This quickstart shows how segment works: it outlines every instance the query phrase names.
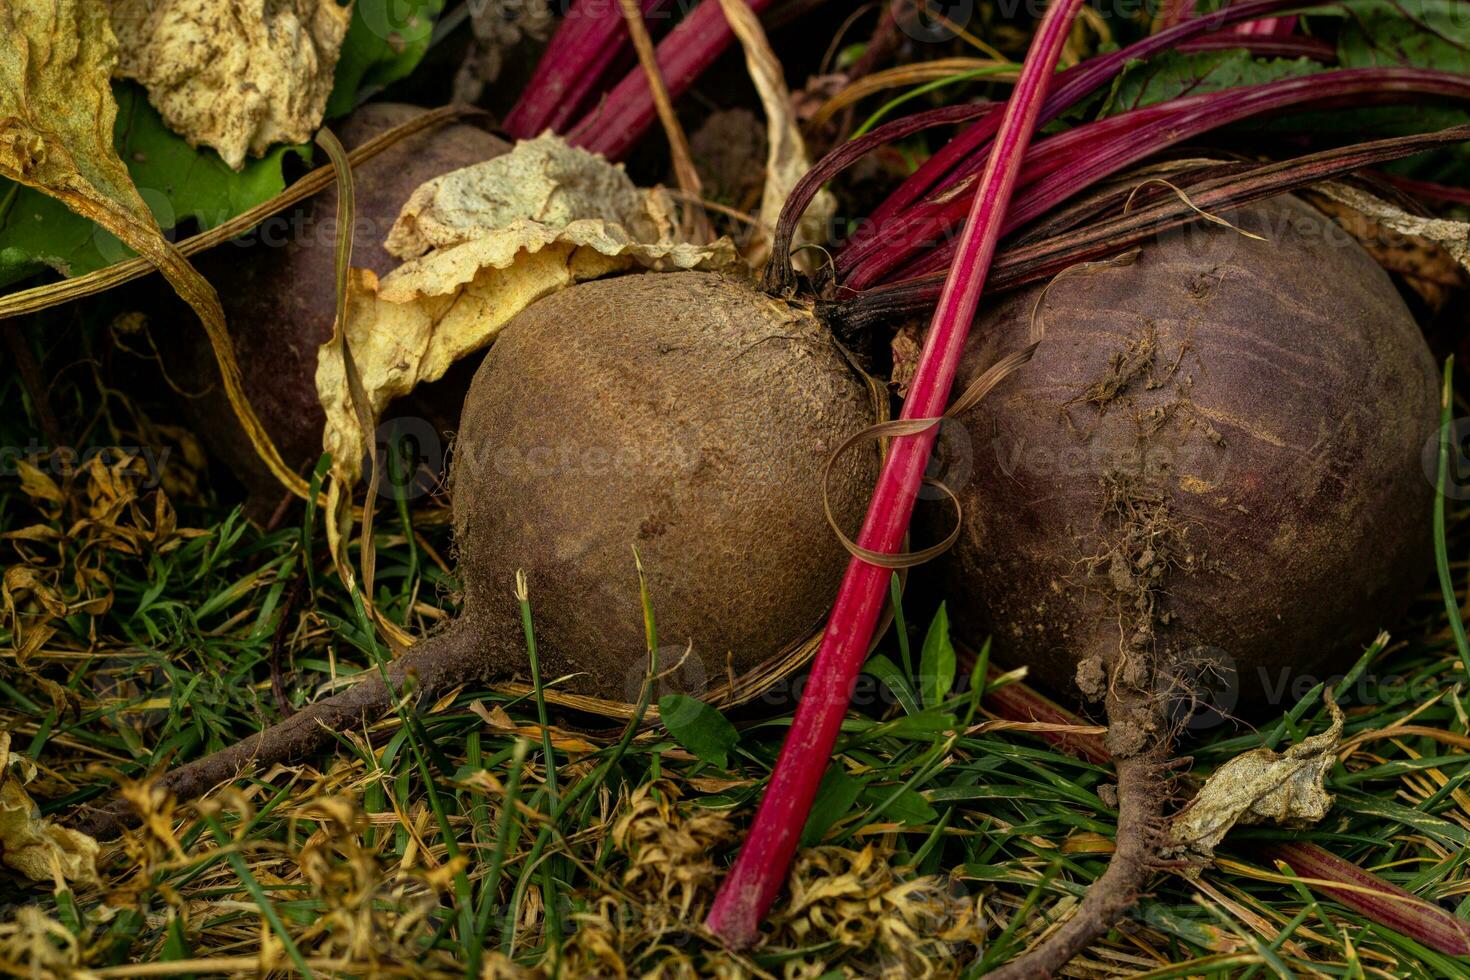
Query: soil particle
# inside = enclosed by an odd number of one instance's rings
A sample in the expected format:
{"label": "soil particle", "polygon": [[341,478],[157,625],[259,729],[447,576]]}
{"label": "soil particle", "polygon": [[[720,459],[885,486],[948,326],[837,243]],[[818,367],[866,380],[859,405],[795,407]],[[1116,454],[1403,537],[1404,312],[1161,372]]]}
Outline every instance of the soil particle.
{"label": "soil particle", "polygon": [[1151,700],[1132,698],[1121,706],[1117,703],[1109,703],[1109,721],[1108,730],[1104,737],[1105,746],[1113,756],[1120,759],[1137,757],[1152,748],[1156,749],[1162,744],[1161,729],[1158,713]]}
{"label": "soil particle", "polygon": [[1076,672],[1076,683],[1085,696],[1093,700],[1101,699],[1106,689],[1106,672],[1102,657],[1096,655],[1086,658],[1079,662]]}
{"label": "soil particle", "polygon": [[1156,356],[1158,351],[1157,331],[1153,321],[1147,321],[1142,329],[1129,339],[1125,347],[1111,355],[1105,373],[1073,401],[1081,401],[1094,406],[1103,412],[1137,380],[1145,377],[1148,388],[1158,387],[1159,382],[1155,375]]}
{"label": "soil particle", "polygon": [[1111,585],[1118,593],[1129,593],[1135,590],[1136,582],[1127,559],[1121,552],[1115,552],[1111,557],[1108,574]]}

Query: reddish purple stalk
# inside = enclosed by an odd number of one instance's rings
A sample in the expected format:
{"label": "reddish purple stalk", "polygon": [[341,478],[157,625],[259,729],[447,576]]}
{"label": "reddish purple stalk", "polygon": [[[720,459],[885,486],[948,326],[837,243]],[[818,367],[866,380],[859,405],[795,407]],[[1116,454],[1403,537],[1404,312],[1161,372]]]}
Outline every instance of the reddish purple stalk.
{"label": "reddish purple stalk", "polygon": [[1259,21],[1238,25],[1233,29],[1235,33],[1243,35],[1286,37],[1294,32],[1297,22],[1297,17],[1280,17],[1278,18],[1266,18]]}
{"label": "reddish purple stalk", "polygon": [[[1470,924],[1465,921],[1362,868],[1309,842],[1281,840],[1256,842],[1251,849],[1267,860],[1282,860],[1313,889],[1380,924],[1452,957],[1470,955]],[[1036,721],[1050,724],[1082,727],[1083,720],[1022,683],[1009,683],[986,695],[985,703],[997,716],[1014,721]],[[1068,753],[1099,765],[1112,761],[1102,738],[1093,734],[1055,731],[1037,733],[1040,738]]]}
{"label": "reddish purple stalk", "polygon": [[[634,69],[610,92],[602,104],[592,109],[569,133],[569,142],[613,159],[621,157],[656,121],[656,112],[650,87],[641,69]],[[670,98],[677,100],[729,45],[734,38],[718,0],[704,0],[657,45],[658,65]],[[757,14],[769,6],[772,0],[744,0]]]}
{"label": "reddish purple stalk", "polygon": [[1260,20],[1237,25],[1231,29],[1235,34],[1269,37],[1284,37],[1293,34],[1297,25],[1297,19],[1294,15],[1285,17],[1265,18]]}
{"label": "reddish purple stalk", "polygon": [[[1236,23],[1241,19],[1293,5],[1281,0],[1263,0],[1231,7],[1145,38],[1124,49],[1095,57],[1062,73],[1062,82],[1054,91],[1043,111],[1042,123],[1054,119],[1113,79],[1132,61],[1143,60],[1167,51],[1188,50],[1192,44],[1200,50],[1238,49],[1270,57],[1287,46],[1293,56],[1311,56],[1318,60],[1336,60],[1336,49],[1316,39],[1234,35],[1217,29],[1223,24]],[[934,180],[934,194],[952,187],[979,170],[973,153],[945,160],[952,147],[946,146],[920,168],[872,214],[872,222],[885,220],[920,199],[905,187],[926,180]],[[971,141],[989,138],[982,121],[961,137]],[[926,176],[925,167],[933,167],[933,175]]]}
{"label": "reddish purple stalk", "polygon": [[[1061,73],[1042,107],[1039,125],[1056,118],[1118,75],[1130,61],[1145,59],[1176,47],[1183,41],[1247,20],[1302,4],[1299,0],[1254,0],[1253,2],[1227,7],[1205,16],[1184,21],[1118,50],[1092,58]],[[952,140],[926,161],[869,216],[869,227],[882,229],[889,220],[904,213],[934,188],[946,186],[966,173],[976,171],[985,157],[981,152],[995,134],[1000,118],[993,115],[982,118]],[[966,162],[972,166],[954,175],[949,172]]]}
{"label": "reddish purple stalk", "polygon": [[[728,944],[741,948],[756,940],[759,924],[782,886],[835,742],[886,595],[890,570],[854,557],[849,563],[798,709],[747,839],[711,910],[706,926]],[[1046,12],[1007,106],[951,271],[940,299],[901,417],[907,420],[936,418],[944,411],[1024,155],[1032,135],[1063,44],[1083,0],[1056,0]],[[867,550],[894,554],[902,545],[936,432],[933,428],[893,439],[857,542]]]}
{"label": "reddish purple stalk", "polygon": [[969,121],[990,112],[999,112],[1004,106],[998,102],[947,106],[922,111],[882,124],[868,133],[841,144],[832,150],[802,176],[788,196],[775,229],[771,260],[766,270],[763,288],[773,294],[784,294],[795,288],[795,274],[790,261],[792,244],[801,217],[822,186],[877,147],[906,138],[925,129]]}
{"label": "reddish purple stalk", "polygon": [[[1005,234],[1042,215],[1062,201],[1158,151],[1205,132],[1252,117],[1306,104],[1324,106],[1347,100],[1418,98],[1427,95],[1470,100],[1470,78],[1449,72],[1403,68],[1370,68],[1341,70],[1176,99],[1079,126],[1034,144],[1025,162],[1026,183],[1005,221]],[[889,222],[881,236],[870,237],[839,252],[834,263],[843,285],[858,291],[888,279],[918,276],[945,265],[955,249],[945,238],[958,226],[969,203],[971,180],[965,180],[932,202],[912,210],[907,220]]]}
{"label": "reddish purple stalk", "polygon": [[[1470,138],[1470,124],[1426,134],[1377,140],[1323,151],[1288,160],[1252,166],[1216,177],[1179,175],[1176,182],[1185,189],[1193,206],[1160,188],[1153,203],[1147,200],[1127,213],[1092,220],[998,252],[988,278],[987,293],[1011,289],[1055,275],[1070,265],[1109,257],[1174,228],[1200,220],[1194,206],[1212,214],[1435,148],[1460,144]],[[879,323],[911,318],[931,311],[942,289],[945,275],[937,273],[892,283],[848,295],[826,307],[823,315],[849,331],[862,332]],[[1116,211],[1122,197],[1115,193],[1108,211]],[[1200,175],[1215,168],[1201,168]]]}
{"label": "reddish purple stalk", "polygon": [[[1147,58],[1179,38],[1178,50],[1247,49],[1262,56],[1307,57],[1328,63],[1336,59],[1335,48],[1320,39],[1302,37],[1245,39],[1220,32],[1202,34],[1229,22],[1223,15],[1212,15],[1189,23],[1177,31],[1145,39],[1121,51],[1095,58],[1060,74],[1059,81],[1042,108],[1042,122],[1055,117],[1110,80],[1129,60]],[[878,145],[903,138],[923,128],[962,119],[937,115],[948,110],[932,110],[883,125],[871,132],[837,147],[810,169],[788,197],[777,228],[771,267],[767,271],[766,287],[775,293],[794,285],[789,262],[789,248],[800,217],[822,185]],[[940,172],[966,153],[979,157],[975,151],[987,143],[999,124],[1001,104],[991,103],[970,107],[948,107],[976,118],[972,126],[927,162],[868,218],[868,226],[888,234],[898,213],[920,199],[930,169]],[[1232,8],[1229,17],[1251,16],[1289,5],[1287,0],[1269,0]],[[961,175],[949,175],[945,185],[954,183]]]}
{"label": "reddish purple stalk", "polygon": [[[1470,956],[1470,924],[1439,907],[1313,844],[1294,841],[1271,841],[1257,843],[1253,849],[1263,858],[1285,862],[1300,878],[1315,879],[1308,886],[1372,920],[1450,956]],[[1336,887],[1328,882],[1341,882],[1344,887]]]}
{"label": "reddish purple stalk", "polygon": [[[618,0],[577,0],[559,24],[526,87],[504,120],[503,127],[508,134],[519,139],[533,138],[548,129],[561,132],[596,92],[608,71],[621,57],[632,53],[631,41]],[[648,15],[667,5],[668,0],[642,0],[643,12]]]}

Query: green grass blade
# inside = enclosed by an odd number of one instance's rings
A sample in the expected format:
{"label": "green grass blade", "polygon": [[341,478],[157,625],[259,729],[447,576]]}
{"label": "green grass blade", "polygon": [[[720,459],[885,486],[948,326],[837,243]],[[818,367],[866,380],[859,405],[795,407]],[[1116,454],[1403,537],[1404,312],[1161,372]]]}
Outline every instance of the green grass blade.
{"label": "green grass blade", "polygon": [[1470,679],[1470,640],[1467,635],[1449,565],[1447,550],[1445,490],[1451,452],[1454,356],[1450,355],[1445,362],[1443,376],[1437,482],[1433,526],[1436,567],[1445,605],[1449,625],[1468,679]]}

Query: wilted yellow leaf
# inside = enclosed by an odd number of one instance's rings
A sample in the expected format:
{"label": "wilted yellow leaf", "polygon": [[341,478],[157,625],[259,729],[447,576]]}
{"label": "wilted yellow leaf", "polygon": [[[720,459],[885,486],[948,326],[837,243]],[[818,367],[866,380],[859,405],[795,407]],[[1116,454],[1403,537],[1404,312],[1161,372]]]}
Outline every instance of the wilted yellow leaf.
{"label": "wilted yellow leaf", "polygon": [[96,864],[99,846],[94,839],[73,829],[58,826],[42,816],[24,787],[36,777],[36,767],[29,759],[10,753],[10,734],[0,730],[0,860],[33,881],[53,881],[58,889],[64,888],[66,882],[93,883],[99,881]]}
{"label": "wilted yellow leaf", "polygon": [[240,170],[247,152],[259,156],[275,143],[308,141],[321,123],[340,50],[350,21],[352,6],[333,0],[112,0],[112,24],[120,45],[115,74],[140,81],[167,125],[193,145],[213,146],[230,167]]}
{"label": "wilted yellow leaf", "polygon": [[64,496],[54,480],[29,462],[18,459],[15,463],[20,480],[21,490],[33,501],[60,504],[65,502]]}
{"label": "wilted yellow leaf", "polygon": [[42,524],[34,524],[0,534],[1,539],[15,541],[22,541],[41,544],[54,544],[62,540],[64,536],[58,529]]}
{"label": "wilted yellow leaf", "polygon": [[62,597],[48,582],[39,570],[28,565],[16,564],[7,568],[0,580],[0,594],[3,598],[7,621],[14,621],[16,611],[20,606],[24,597],[28,596],[51,616],[59,618],[68,614],[66,602]]}
{"label": "wilted yellow leaf", "polygon": [[107,229],[155,265],[202,319],[220,363],[223,383],[242,425],[273,472],[297,493],[306,493],[306,483],[284,465],[243,395],[236,363],[216,293],[174,246],[167,242],[112,146],[117,107],[110,88],[117,46],[109,20],[109,5],[95,0],[0,0],[0,157],[0,176],[31,186],[60,200],[70,209]]}
{"label": "wilted yellow leaf", "polygon": [[56,629],[50,625],[42,624],[25,629],[24,633],[18,632],[13,635],[15,664],[23,670],[27,669],[29,662],[56,633]]}
{"label": "wilted yellow leaf", "polygon": [[1290,827],[1311,826],[1325,817],[1333,802],[1323,782],[1337,761],[1336,750],[1341,737],[1345,717],[1328,692],[1326,696],[1333,723],[1325,733],[1304,739],[1280,753],[1264,747],[1240,754],[1216,769],[1192,801],[1172,819],[1165,854],[1202,862],[1213,859],[1214,849],[1235,825],[1270,823]]}
{"label": "wilted yellow leaf", "polygon": [[[368,270],[351,270],[345,336],[362,383],[370,423],[374,424],[387,404],[421,383],[439,379],[455,361],[485,346],[514,315],[537,299],[572,284],[636,268],[665,270],[727,268],[739,261],[728,238],[703,247],[675,241],[663,193],[636,189],[620,168],[549,135],[519,144],[507,155],[434,179],[413,195],[390,234],[389,243],[401,255],[418,255],[380,280]],[[316,383],[327,418],[323,447],[334,457],[333,475],[342,486],[355,483],[368,446],[350,394],[339,335],[320,349]]]}
{"label": "wilted yellow leaf", "polygon": [[550,135],[518,142],[511,152],[431,179],[416,189],[402,208],[383,246],[401,260],[415,259],[436,248],[446,248],[501,231],[522,218],[554,229],[578,220],[600,220],[621,226],[633,239],[650,242],[672,237],[673,220],[663,196],[636,187],[620,167]]}
{"label": "wilted yellow leaf", "polygon": [[116,107],[110,88],[111,67],[115,56],[115,40],[109,27],[107,4],[69,0],[0,0],[0,27],[6,35],[0,48],[0,170],[7,176],[55,194],[73,208],[102,223],[96,212],[105,212],[113,223],[152,226],[153,218],[136,191],[128,172],[111,148]]}

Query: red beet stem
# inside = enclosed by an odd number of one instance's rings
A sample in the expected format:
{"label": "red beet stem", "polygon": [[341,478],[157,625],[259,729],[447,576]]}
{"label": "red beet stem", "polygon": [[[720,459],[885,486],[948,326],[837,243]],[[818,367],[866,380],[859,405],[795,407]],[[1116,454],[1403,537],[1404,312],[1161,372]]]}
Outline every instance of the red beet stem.
{"label": "red beet stem", "polygon": [[[1174,48],[1185,40],[1215,31],[1227,26],[1288,8],[1302,6],[1300,0],[1255,0],[1184,21],[1118,50],[1092,58],[1061,73],[1042,107],[1039,124],[1051,121],[1114,78],[1130,61],[1141,60]],[[957,136],[927,160],[869,215],[869,228],[882,229],[890,219],[904,213],[934,188],[949,185],[965,173],[976,171],[987,156],[979,152],[992,140],[999,122],[998,116],[986,116]],[[972,166],[954,175],[950,171],[966,163]]]}
{"label": "red beet stem", "polygon": [[[1199,220],[1195,206],[1211,214],[1438,147],[1463,143],[1470,138],[1470,124],[1426,134],[1389,138],[1329,149],[1279,162],[1259,165],[1218,177],[1178,178],[1193,206],[1170,195],[1142,207],[1074,227],[1049,237],[1011,245],[997,254],[986,285],[989,293],[1011,289],[1055,275],[1067,266],[1109,257],[1165,231]],[[872,329],[876,324],[931,312],[943,287],[943,272],[890,283],[845,296],[827,306],[823,315],[854,333]]]}
{"label": "red beet stem", "polygon": [[[998,126],[1002,104],[992,103],[933,109],[885,124],[865,135],[841,144],[816,163],[789,194],[777,225],[771,263],[766,274],[765,289],[778,293],[794,284],[788,253],[800,218],[821,186],[876,146],[900,139],[927,127],[961,121],[961,113],[973,118],[987,117],[984,122],[966,132],[971,139]],[[1178,50],[1245,50],[1267,57],[1307,57],[1327,64],[1336,61],[1335,48],[1320,39],[1304,37],[1240,37],[1217,31],[1178,44]],[[1095,59],[1060,75],[1060,87],[1043,106],[1043,120],[1050,109],[1065,111],[1064,100],[1078,100],[1105,80],[1117,57],[1109,54],[1104,60]],[[892,220],[893,201],[885,202],[867,222],[869,227],[886,231],[888,225],[879,226],[876,222]],[[1144,57],[1150,52],[1134,46],[1132,57]],[[1190,30],[1205,29],[1209,21],[1190,25]]]}
{"label": "red beet stem", "polygon": [[1231,29],[1232,33],[1262,37],[1286,37],[1292,35],[1296,28],[1298,20],[1296,16],[1264,18],[1259,20],[1236,25]]}
{"label": "red beet stem", "polygon": [[[761,921],[784,882],[817,789],[825,771],[887,591],[890,571],[855,557],[850,561],[795,717],[744,846],[720,890],[707,921],[708,928],[730,946],[743,947],[755,941]],[[903,419],[932,419],[944,411],[1024,154],[1032,135],[1063,44],[1083,0],[1057,0],[1048,9],[1031,46],[1004,116],[953,266],[940,299],[902,414]],[[863,549],[894,554],[902,546],[936,430],[932,427],[919,434],[894,438],[857,541]]]}
{"label": "red beet stem", "polygon": [[939,107],[915,113],[883,124],[863,135],[841,144],[829,152],[805,173],[789,194],[776,225],[771,258],[766,270],[763,288],[773,294],[782,294],[795,287],[795,277],[791,262],[791,249],[801,217],[823,185],[879,146],[902,139],[928,128],[970,121],[989,112],[997,112],[1003,107],[997,103],[982,103]]}
{"label": "red beet stem", "polygon": [[1295,29],[1297,22],[1297,17],[1281,17],[1277,18],[1266,18],[1254,22],[1238,25],[1233,28],[1234,32],[1243,35],[1248,35],[1272,37],[1283,37],[1291,35]]}
{"label": "red beet stem", "polygon": [[[1160,150],[1200,134],[1248,118],[1307,104],[1323,107],[1342,102],[1357,106],[1365,99],[1399,101],[1430,95],[1470,100],[1470,77],[1428,69],[1369,68],[1339,70],[1171,100],[1079,126],[1032,145],[1025,162],[1026,181],[1005,221],[1005,234],[1040,216],[1060,202]],[[845,286],[858,291],[887,280],[912,278],[945,266],[954,252],[953,242],[944,240],[961,222],[968,203],[970,179],[952,188],[936,200],[915,209],[903,222],[891,222],[882,236],[843,249],[835,258],[836,271]]]}
{"label": "red beet stem", "polygon": [[[640,67],[630,72],[607,96],[605,100],[570,129],[569,142],[612,159],[620,158],[656,121],[656,111],[647,78]],[[732,41],[733,35],[718,0],[704,0],[657,45],[658,67],[671,99],[677,100],[704,70],[714,63]],[[744,0],[754,12],[759,13],[771,4],[772,0]]]}
{"label": "red beet stem", "polygon": [[[1295,841],[1269,841],[1256,844],[1253,849],[1261,858],[1284,861],[1299,877],[1316,880],[1307,882],[1308,886],[1374,921],[1450,956],[1470,956],[1470,923],[1342,858],[1310,843]],[[1327,882],[1340,882],[1344,887],[1335,887]]]}
{"label": "red beet stem", "polygon": [[[607,72],[620,57],[632,53],[631,41],[617,0],[576,0],[559,24],[526,87],[504,120],[503,127],[508,134],[519,139],[533,138],[549,128],[559,133],[597,90]],[[641,0],[645,17],[668,5],[668,0]]]}

